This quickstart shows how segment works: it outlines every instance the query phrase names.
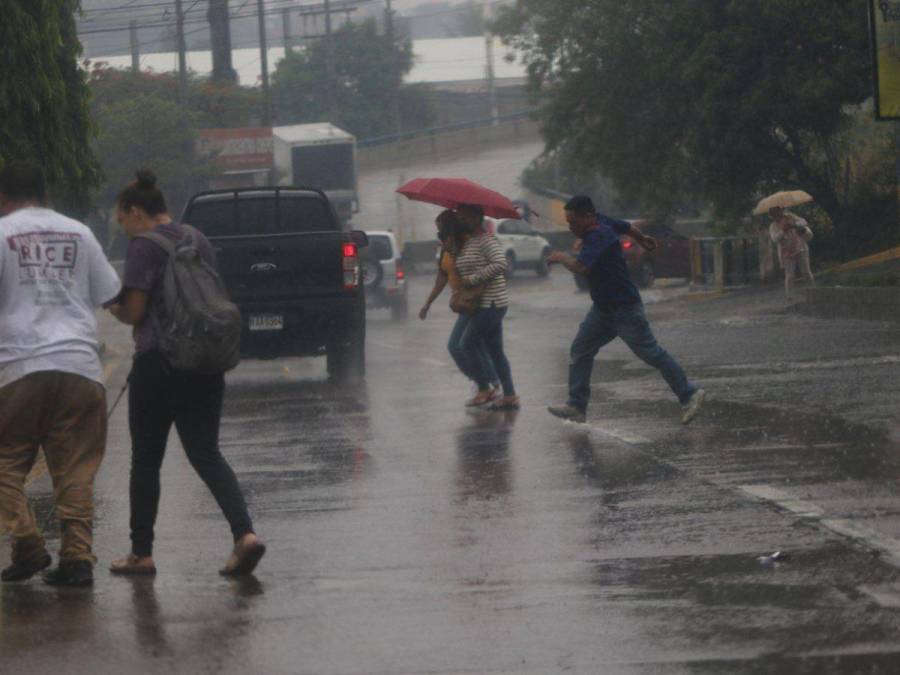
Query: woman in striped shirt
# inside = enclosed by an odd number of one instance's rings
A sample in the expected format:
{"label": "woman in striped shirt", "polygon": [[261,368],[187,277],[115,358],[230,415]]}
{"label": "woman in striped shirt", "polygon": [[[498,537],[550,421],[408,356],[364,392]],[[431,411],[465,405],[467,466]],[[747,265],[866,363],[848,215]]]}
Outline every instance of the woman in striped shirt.
{"label": "woman in striped shirt", "polygon": [[467,358],[479,389],[475,402],[489,403],[493,393],[489,375],[478,356],[478,351],[483,343],[492,361],[503,388],[503,397],[491,404],[493,409],[518,409],[519,403],[512,380],[511,369],[503,348],[503,320],[507,312],[509,301],[505,275],[507,263],[502,247],[495,236],[484,233],[482,227],[484,215],[480,207],[472,205],[460,205],[457,210],[463,231],[470,235],[456,259],[456,267],[464,285],[470,287],[483,287],[479,305],[460,341],[460,345]]}
{"label": "woman in striped shirt", "polygon": [[[425,320],[432,304],[449,283],[452,291],[457,291],[463,286],[456,267],[456,257],[464,242],[460,229],[459,219],[453,210],[445,210],[439,214],[435,222],[438,229],[438,237],[442,244],[439,261],[439,267],[434,286],[419,314],[421,320]],[[460,345],[460,341],[472,319],[471,315],[460,313],[448,340],[448,350],[461,372],[474,382],[475,376],[469,365],[469,360]],[[493,364],[483,344],[479,350],[479,359],[482,369],[489,374],[492,392],[499,396],[500,385]],[[466,402],[466,406],[484,405],[485,401],[477,396]]]}

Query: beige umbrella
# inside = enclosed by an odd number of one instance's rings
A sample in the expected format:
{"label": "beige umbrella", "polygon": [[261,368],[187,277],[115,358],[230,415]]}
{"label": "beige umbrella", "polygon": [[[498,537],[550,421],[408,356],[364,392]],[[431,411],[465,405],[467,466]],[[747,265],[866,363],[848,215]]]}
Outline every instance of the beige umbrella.
{"label": "beige umbrella", "polygon": [[798,190],[796,191],[784,191],[778,192],[767,197],[758,202],[753,212],[754,215],[761,215],[767,213],[771,208],[778,207],[786,208],[806,203],[813,202],[813,197],[805,191]]}

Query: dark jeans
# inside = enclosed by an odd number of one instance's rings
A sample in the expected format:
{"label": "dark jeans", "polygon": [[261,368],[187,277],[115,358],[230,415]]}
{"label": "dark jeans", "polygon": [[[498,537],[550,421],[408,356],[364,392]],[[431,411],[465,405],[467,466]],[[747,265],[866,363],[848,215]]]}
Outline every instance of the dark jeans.
{"label": "dark jeans", "polygon": [[670,354],[658,345],[647,320],[642,303],[603,308],[594,305],[587,314],[571,347],[569,374],[569,404],[583,412],[586,410],[590,396],[590,383],[594,360],[599,350],[617,337],[621,338],[635,354],[646,363],[658,370],[682,404],[687,403],[697,388],[689,382],[683,370]]}
{"label": "dark jeans", "polygon": [[494,383],[499,381],[494,365],[483,342],[478,350],[477,357],[480,366],[475,370],[471,367],[470,361],[462,346],[462,338],[473,318],[473,315],[459,314],[448,341],[448,350],[459,369],[467,378],[476,381],[478,377],[477,373],[484,372],[488,374],[490,383]]}
{"label": "dark jeans", "polygon": [[513,384],[510,365],[503,349],[503,320],[507,312],[507,307],[493,307],[480,309],[474,314],[466,327],[460,340],[460,345],[469,368],[479,389],[486,389],[492,381],[492,373],[484,364],[480,354],[480,349],[486,349],[503,389],[505,396],[514,396],[516,392]]}
{"label": "dark jeans", "polygon": [[244,498],[233,471],[221,454],[218,445],[219,426],[224,390],[224,376],[174,372],[157,351],[136,356],[130,376],[129,407],[129,423],[133,446],[130,491],[132,553],[137,556],[151,556],[160,494],[160,472],[170,428],[174,423],[190,463],[211,491],[227,520],[236,539],[254,530]]}

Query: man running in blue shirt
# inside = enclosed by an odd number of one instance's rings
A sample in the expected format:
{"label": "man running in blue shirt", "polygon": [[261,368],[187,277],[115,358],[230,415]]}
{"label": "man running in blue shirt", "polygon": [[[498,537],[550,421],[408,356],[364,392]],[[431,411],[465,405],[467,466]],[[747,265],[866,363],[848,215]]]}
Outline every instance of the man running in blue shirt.
{"label": "man running in blue shirt", "polygon": [[617,337],[621,338],[637,356],[660,372],[683,406],[682,424],[687,424],[700,412],[706,394],[689,381],[680,365],[657,343],[647,320],[639,291],[630,278],[619,235],[628,235],[650,252],[656,248],[656,240],[645,235],[629,223],[598,214],[591,199],[586,196],[574,196],[564,207],[570,231],[583,242],[577,258],[563,252],[552,252],[547,261],[561,264],[572,272],[587,276],[593,305],[587,314],[571,347],[569,373],[569,398],[566,405],[548,407],[549,412],[557,417],[584,423],[590,394],[590,382],[594,359],[600,349]]}

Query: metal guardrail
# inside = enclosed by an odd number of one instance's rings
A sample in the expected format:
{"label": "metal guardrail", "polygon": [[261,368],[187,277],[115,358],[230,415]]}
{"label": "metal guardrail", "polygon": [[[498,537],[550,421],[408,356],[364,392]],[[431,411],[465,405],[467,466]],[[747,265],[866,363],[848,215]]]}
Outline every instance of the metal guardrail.
{"label": "metal guardrail", "polygon": [[766,277],[766,259],[762,247],[768,240],[758,235],[714,237],[695,237],[691,239],[691,260],[692,280],[694,284],[722,287],[727,286],[739,286],[758,283]]}
{"label": "metal guardrail", "polygon": [[483,118],[454,124],[374,137],[357,141],[357,148],[374,147],[448,132],[485,127],[505,123],[529,119],[534,112],[529,110],[502,115],[495,118]]}

